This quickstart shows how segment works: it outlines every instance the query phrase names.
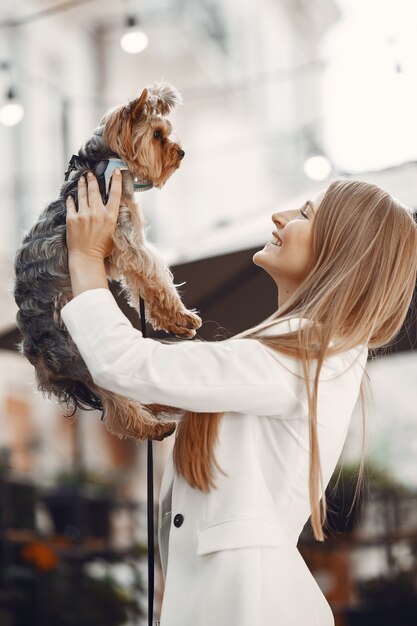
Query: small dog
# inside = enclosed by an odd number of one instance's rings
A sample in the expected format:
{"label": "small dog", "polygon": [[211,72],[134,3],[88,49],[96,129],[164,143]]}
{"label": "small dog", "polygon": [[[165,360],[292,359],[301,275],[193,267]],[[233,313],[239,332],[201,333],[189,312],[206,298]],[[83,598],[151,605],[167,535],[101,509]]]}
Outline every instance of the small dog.
{"label": "small dog", "polygon": [[175,423],[161,420],[168,408],[155,405],[144,406],[96,386],[61,318],[60,310],[72,297],[66,242],[66,197],[71,193],[78,208],[77,185],[79,177],[90,170],[97,176],[104,203],[108,197],[112,172],[118,166],[122,171],[122,195],[112,254],[104,260],[108,279],[119,280],[130,305],[139,310],[139,296],[145,300],[148,319],[155,329],[162,329],[184,337],[192,337],[202,324],[196,310],[186,310],[173,282],[173,275],[155,248],[145,239],[144,220],[134,200],[134,191],[154,187],[161,188],[179,166],[185,154],[180,145],[169,138],[173,127],[166,116],[181,99],[179,92],[166,83],[154,83],[126,105],[116,107],[105,114],[93,135],[71,159],[59,197],[43,210],[37,222],[24,237],[15,259],[14,297],[19,309],[16,318],[18,327],[23,337],[18,349],[35,367],[38,389],[49,397],[54,396],[61,402],[88,410],[102,409],[107,429],[121,438],[126,437],[161,440],[175,431]]}

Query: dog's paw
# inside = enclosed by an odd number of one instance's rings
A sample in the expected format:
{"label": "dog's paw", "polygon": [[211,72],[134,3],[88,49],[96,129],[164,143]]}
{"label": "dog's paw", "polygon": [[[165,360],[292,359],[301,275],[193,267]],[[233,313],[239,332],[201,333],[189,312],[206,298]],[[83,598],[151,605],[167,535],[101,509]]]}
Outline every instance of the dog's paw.
{"label": "dog's paw", "polygon": [[195,312],[185,309],[176,314],[173,320],[177,326],[186,330],[194,330],[200,328],[202,324],[202,320]]}
{"label": "dog's paw", "polygon": [[166,329],[177,336],[190,338],[195,336],[197,328],[200,328],[202,324],[201,318],[194,312],[186,309],[179,311],[169,319]]}
{"label": "dog's paw", "polygon": [[190,338],[194,337],[196,333],[196,329],[202,325],[202,319],[193,311],[182,307],[182,309],[158,311],[158,315],[154,308],[152,315],[148,315],[148,319],[155,330],[163,330],[181,337]]}
{"label": "dog's paw", "polygon": [[166,437],[172,435],[176,428],[176,422],[162,422],[152,427],[149,433],[147,438],[154,440],[162,441]]}
{"label": "dog's paw", "polygon": [[170,325],[165,328],[169,332],[179,337],[186,338],[192,338],[196,335],[196,331],[193,329],[189,329],[181,327],[179,327],[173,324]]}

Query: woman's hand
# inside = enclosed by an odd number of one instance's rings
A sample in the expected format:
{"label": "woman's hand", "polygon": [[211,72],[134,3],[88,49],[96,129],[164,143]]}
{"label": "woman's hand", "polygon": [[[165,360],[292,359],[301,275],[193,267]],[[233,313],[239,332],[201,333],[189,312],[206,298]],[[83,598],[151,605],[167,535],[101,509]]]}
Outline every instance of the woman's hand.
{"label": "woman's hand", "polygon": [[85,258],[96,258],[102,260],[111,254],[113,247],[113,237],[118,217],[122,186],[122,178],[119,168],[113,174],[110,194],[107,204],[103,205],[97,179],[92,173],[88,171],[87,180],[82,175],[78,182],[78,213],[73,199],[70,195],[67,199],[66,238],[69,257],[79,256]]}
{"label": "woman's hand", "polygon": [[103,204],[96,177],[91,173],[87,176],[88,184],[84,176],[78,180],[78,213],[72,197],[68,197],[67,202],[66,234],[68,253],[68,266],[70,275],[73,298],[84,291],[97,288],[109,288],[105,268],[104,259],[113,251],[113,238],[118,216],[121,196],[122,178],[120,171],[116,169],[113,175],[111,189],[107,205]]}

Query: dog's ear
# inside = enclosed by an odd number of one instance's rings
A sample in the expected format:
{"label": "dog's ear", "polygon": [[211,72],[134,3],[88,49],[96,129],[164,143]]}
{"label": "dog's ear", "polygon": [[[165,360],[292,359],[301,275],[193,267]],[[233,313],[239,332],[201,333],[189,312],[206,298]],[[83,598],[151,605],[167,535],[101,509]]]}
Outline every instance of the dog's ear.
{"label": "dog's ear", "polygon": [[171,85],[165,82],[157,82],[148,87],[149,98],[148,99],[148,105],[154,109],[159,114],[164,116],[168,114],[175,105],[182,102],[181,94]]}
{"label": "dog's ear", "polygon": [[129,102],[129,103],[125,108],[124,112],[126,116],[129,116],[132,120],[136,120],[140,118],[140,116],[144,113],[146,114],[145,108],[147,104],[149,96],[147,88],[144,88],[140,96],[137,98]]}

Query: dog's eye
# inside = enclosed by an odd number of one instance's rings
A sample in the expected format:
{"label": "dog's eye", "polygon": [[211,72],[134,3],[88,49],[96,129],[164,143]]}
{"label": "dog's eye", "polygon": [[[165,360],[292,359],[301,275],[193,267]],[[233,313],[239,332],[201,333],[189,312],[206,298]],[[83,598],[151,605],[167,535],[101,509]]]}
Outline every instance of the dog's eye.
{"label": "dog's eye", "polygon": [[160,130],[155,130],[153,136],[156,139],[162,139],[162,134]]}

